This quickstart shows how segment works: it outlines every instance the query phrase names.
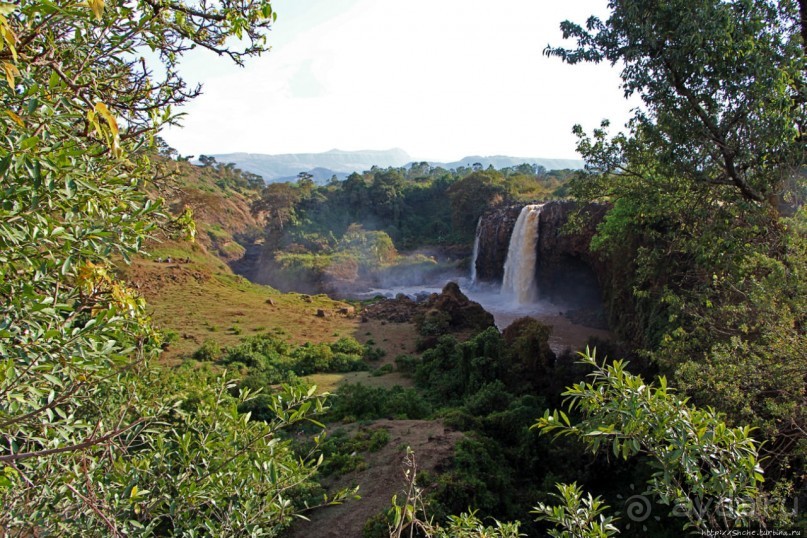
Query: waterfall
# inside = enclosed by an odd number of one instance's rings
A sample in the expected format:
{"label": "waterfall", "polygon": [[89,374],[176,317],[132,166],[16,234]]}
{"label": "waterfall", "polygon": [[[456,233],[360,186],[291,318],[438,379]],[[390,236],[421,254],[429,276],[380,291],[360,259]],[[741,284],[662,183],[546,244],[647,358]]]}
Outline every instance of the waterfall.
{"label": "waterfall", "polygon": [[475,234],[475,238],[473,246],[472,262],[471,267],[471,286],[475,285],[477,280],[477,270],[476,266],[479,250],[480,236],[482,221],[482,217],[480,217],[478,221]]}
{"label": "waterfall", "polygon": [[539,205],[528,205],[523,208],[520,213],[511,236],[504,268],[504,274],[501,293],[511,297],[518,304],[526,304],[532,302],[536,299],[536,291],[535,277],[539,228],[539,217],[543,204]]}

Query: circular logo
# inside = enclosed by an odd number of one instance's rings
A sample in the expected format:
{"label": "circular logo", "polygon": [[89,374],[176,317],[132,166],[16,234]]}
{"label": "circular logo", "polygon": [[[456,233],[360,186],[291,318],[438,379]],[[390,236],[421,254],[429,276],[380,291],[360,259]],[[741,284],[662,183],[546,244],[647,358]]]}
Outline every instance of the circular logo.
{"label": "circular logo", "polygon": [[642,495],[634,495],[626,499],[625,504],[625,512],[630,520],[636,522],[643,522],[651,515],[651,504],[648,498]]}

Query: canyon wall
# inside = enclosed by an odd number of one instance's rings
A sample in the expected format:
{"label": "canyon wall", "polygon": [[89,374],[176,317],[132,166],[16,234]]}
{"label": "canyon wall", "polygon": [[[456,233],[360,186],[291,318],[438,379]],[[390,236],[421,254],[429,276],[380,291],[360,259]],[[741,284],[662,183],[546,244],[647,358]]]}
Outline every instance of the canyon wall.
{"label": "canyon wall", "polygon": [[[607,206],[603,204],[587,204],[581,208],[578,203],[569,201],[550,201],[543,205],[539,218],[538,255],[535,277],[540,296],[552,300],[589,300],[593,287],[598,289],[607,281],[608,267],[601,257],[589,250],[590,242],[607,210]],[[501,282],[510,239],[517,218],[524,204],[519,204],[492,210],[484,215],[479,225],[479,247],[476,262],[476,274],[478,282]],[[575,217],[576,227],[567,229],[566,225],[572,217],[578,213],[579,208],[582,215]]]}

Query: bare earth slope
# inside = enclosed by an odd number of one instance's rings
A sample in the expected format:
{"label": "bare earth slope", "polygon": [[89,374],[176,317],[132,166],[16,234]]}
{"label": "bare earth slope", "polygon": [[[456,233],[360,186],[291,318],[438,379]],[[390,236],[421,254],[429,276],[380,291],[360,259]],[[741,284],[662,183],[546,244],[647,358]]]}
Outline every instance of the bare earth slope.
{"label": "bare earth slope", "polygon": [[[405,484],[403,460],[408,446],[414,451],[418,469],[433,472],[444,470],[451,464],[455,445],[462,437],[462,433],[447,430],[440,421],[394,420],[378,420],[368,428],[373,429],[383,428],[389,430],[390,442],[379,451],[363,455],[368,465],[365,469],[344,475],[328,485],[336,489],[358,484],[360,499],[340,505],[314,511],[310,516],[311,521],[298,521],[287,534],[289,538],[361,538],[364,525],[369,518],[391,506],[392,495],[402,497]],[[355,429],[357,425],[349,425],[347,429]]]}

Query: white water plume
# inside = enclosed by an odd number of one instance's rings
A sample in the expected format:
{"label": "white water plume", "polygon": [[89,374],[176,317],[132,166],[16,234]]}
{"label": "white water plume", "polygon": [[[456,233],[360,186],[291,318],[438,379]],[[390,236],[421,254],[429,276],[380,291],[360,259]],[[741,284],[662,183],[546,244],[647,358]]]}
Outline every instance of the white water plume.
{"label": "white water plume", "polygon": [[475,238],[473,246],[472,262],[471,267],[471,286],[475,285],[477,281],[477,270],[476,265],[479,251],[480,235],[482,220],[481,216],[478,221],[475,234]]}
{"label": "white water plume", "polygon": [[535,301],[537,293],[535,278],[537,255],[537,246],[539,234],[539,217],[543,204],[538,205],[527,205],[521,210],[510,239],[505,265],[501,293],[512,298],[516,304],[527,304]]}

